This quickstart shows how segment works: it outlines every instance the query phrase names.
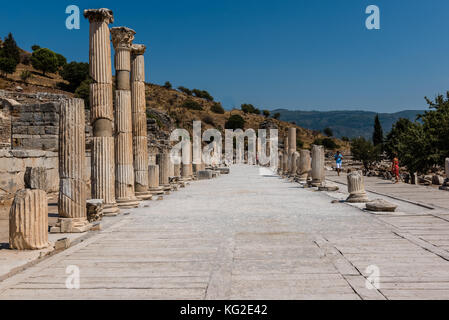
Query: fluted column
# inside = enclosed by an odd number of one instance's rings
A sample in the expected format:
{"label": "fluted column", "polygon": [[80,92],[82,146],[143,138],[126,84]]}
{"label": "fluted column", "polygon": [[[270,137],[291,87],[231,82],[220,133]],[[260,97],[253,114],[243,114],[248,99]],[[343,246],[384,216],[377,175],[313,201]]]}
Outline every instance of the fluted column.
{"label": "fluted column", "polygon": [[92,81],[90,88],[91,124],[93,128],[91,166],[92,194],[92,198],[97,199],[103,199],[105,206],[104,215],[113,215],[118,213],[119,211],[116,205],[114,185],[115,178],[114,167],[114,148],[113,125],[114,118],[113,113],[112,88],[112,75],[110,41],[110,31],[108,25],[114,21],[112,10],[104,9],[89,9],[84,11],[84,16],[90,21],[89,71]]}
{"label": "fluted column", "polygon": [[283,166],[282,164],[283,173],[284,175],[288,174],[288,164],[289,146],[289,141],[288,134],[284,136],[284,142],[283,159]]}
{"label": "fluted column", "polygon": [[[87,186],[84,178],[85,170],[85,112],[84,101],[80,99],[68,99],[61,103],[59,127],[59,171],[60,183],[58,207],[59,215],[62,219],[57,223],[61,224],[70,225],[64,232],[83,232],[88,230],[90,226],[87,220],[86,202],[87,198]],[[65,220],[71,220],[70,222]]]}
{"label": "fluted column", "polygon": [[147,193],[149,185],[148,176],[148,167],[149,163],[148,150],[147,119],[146,114],[145,83],[145,68],[144,55],[146,48],[144,45],[133,44],[131,54],[131,97],[132,101],[131,105],[132,115],[133,141],[134,168],[135,178],[135,190],[137,195]]}
{"label": "fluted column", "polygon": [[299,177],[299,181],[302,182],[306,182],[308,177],[311,170],[311,159],[310,152],[311,151],[302,149],[301,151],[300,149],[299,164],[298,171]]}
{"label": "fluted column", "polygon": [[294,153],[293,151],[291,158],[290,175],[295,176],[297,175],[297,166],[299,157],[299,153],[295,151]]}
{"label": "fluted column", "polygon": [[34,190],[26,189],[16,193],[14,201],[10,210],[9,225],[9,241],[10,249],[17,250],[38,250],[43,249],[49,246],[48,237],[48,204],[46,191],[40,190]]}
{"label": "fluted column", "polygon": [[116,27],[111,29],[112,41],[115,51],[116,88],[115,95],[115,160],[116,164],[115,169],[115,190],[117,201],[119,207],[131,207],[139,205],[135,196],[133,156],[133,139],[132,135],[133,131],[132,122],[130,81],[131,63],[131,48],[135,33],[133,30],[125,27]]}
{"label": "fluted column", "polygon": [[359,171],[354,171],[350,173],[349,173],[347,177],[348,185],[348,191],[350,194],[347,200],[345,201],[352,203],[362,203],[369,202],[365,189],[364,182],[363,174]]}
{"label": "fluted column", "polygon": [[181,175],[184,181],[185,180],[189,180],[191,179],[193,174],[192,161],[192,152],[191,145],[189,142],[189,147],[184,149],[183,150],[182,156]]}
{"label": "fluted column", "polygon": [[323,146],[313,145],[312,148],[312,186],[319,186],[324,182],[325,178],[324,166],[325,166],[324,148]]}
{"label": "fluted column", "polygon": [[296,128],[289,128],[288,131],[289,150],[288,155],[289,155],[288,166],[288,171],[289,175],[295,175],[295,171],[292,171],[294,166],[295,167],[296,167],[296,163],[292,163],[294,162],[293,155],[296,151],[297,147],[296,146],[297,144],[296,139]]}

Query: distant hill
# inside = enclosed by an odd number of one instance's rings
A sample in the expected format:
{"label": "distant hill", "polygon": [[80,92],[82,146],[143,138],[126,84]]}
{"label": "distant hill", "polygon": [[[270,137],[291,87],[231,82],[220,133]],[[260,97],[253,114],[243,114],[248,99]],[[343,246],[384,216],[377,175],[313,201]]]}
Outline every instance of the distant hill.
{"label": "distant hill", "polygon": [[[336,137],[340,138],[345,136],[350,138],[362,136],[368,139],[372,139],[374,120],[377,113],[365,111],[332,111],[328,112],[310,111],[292,111],[283,109],[279,109],[272,112],[274,113],[279,112],[281,115],[281,120],[291,122],[295,122],[298,126],[313,130],[322,130],[328,127],[332,129]],[[385,134],[389,132],[396,121],[401,118],[406,118],[411,120],[415,120],[418,114],[422,114],[425,110],[406,110],[395,113],[379,113],[380,120]]]}

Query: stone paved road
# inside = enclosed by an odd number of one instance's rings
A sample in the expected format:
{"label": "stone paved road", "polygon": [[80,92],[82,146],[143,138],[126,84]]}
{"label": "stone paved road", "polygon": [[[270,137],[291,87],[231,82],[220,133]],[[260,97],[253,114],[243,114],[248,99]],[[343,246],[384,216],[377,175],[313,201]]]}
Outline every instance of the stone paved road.
{"label": "stone paved road", "polygon": [[[305,189],[253,167],[232,167],[232,174],[209,181],[199,181],[161,201],[150,203],[150,207],[133,210],[130,215],[120,217],[114,226],[99,233],[82,243],[0,283],[0,299],[414,299],[418,298],[449,299],[449,251],[433,246],[383,219],[342,203],[332,204],[329,195]],[[66,290],[66,267],[71,265],[79,266],[81,274],[81,290]],[[366,289],[367,267],[376,265],[380,272],[380,290]],[[440,218],[438,230],[449,231],[449,222]],[[427,217],[414,214],[407,219]]]}

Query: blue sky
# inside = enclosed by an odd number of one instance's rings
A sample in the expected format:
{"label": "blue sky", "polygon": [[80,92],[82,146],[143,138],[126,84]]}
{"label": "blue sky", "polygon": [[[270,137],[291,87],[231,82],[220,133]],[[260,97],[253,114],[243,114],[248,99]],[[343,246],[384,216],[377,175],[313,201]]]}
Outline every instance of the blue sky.
{"label": "blue sky", "polygon": [[[432,97],[449,89],[449,0],[420,1],[416,0],[313,0],[277,1],[253,0],[127,1],[21,1],[2,2],[0,16],[0,37],[12,31],[20,47],[28,49],[34,44],[50,48],[66,56],[69,60],[88,61],[88,22],[81,17],[81,29],[69,31],[65,27],[65,8],[73,3],[82,9],[108,7],[114,11],[115,21],[114,26],[129,26],[137,31],[135,43],[147,44],[147,78],[150,82],[161,84],[168,80],[174,85],[207,90],[226,107],[238,106],[242,103],[251,103],[262,109],[285,108],[307,110],[352,110],[359,109],[383,112],[427,108],[423,96]],[[368,31],[365,27],[365,8],[371,4],[379,6],[381,13],[381,30]]]}

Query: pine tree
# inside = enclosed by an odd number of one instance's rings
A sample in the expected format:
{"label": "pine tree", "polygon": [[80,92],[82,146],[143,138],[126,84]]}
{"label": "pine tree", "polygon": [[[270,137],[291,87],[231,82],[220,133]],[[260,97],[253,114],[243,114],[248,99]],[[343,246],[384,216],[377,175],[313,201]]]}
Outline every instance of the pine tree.
{"label": "pine tree", "polygon": [[11,33],[9,33],[9,34],[5,39],[3,43],[3,47],[1,51],[1,56],[5,58],[12,59],[15,61],[16,65],[19,64],[20,60],[20,51]]}
{"label": "pine tree", "polygon": [[384,139],[383,130],[380,121],[378,113],[375,118],[374,128],[373,141],[374,146],[382,145],[384,141]]}

